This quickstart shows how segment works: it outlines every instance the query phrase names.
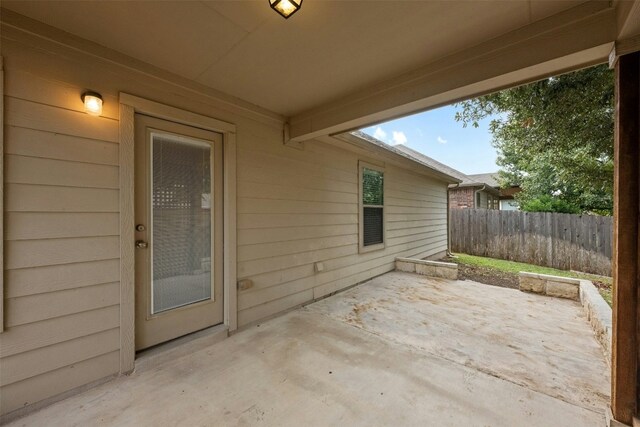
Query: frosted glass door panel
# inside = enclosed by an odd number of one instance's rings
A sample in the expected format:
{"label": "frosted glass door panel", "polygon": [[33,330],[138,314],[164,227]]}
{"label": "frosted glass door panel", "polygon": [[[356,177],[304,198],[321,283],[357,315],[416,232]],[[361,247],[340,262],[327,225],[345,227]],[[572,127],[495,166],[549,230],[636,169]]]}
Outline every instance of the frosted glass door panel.
{"label": "frosted glass door panel", "polygon": [[212,294],[211,255],[212,240],[211,231],[211,146],[207,143],[182,137],[163,134],[152,134],[151,160],[152,178],[152,192],[152,312],[156,313],[210,299]]}

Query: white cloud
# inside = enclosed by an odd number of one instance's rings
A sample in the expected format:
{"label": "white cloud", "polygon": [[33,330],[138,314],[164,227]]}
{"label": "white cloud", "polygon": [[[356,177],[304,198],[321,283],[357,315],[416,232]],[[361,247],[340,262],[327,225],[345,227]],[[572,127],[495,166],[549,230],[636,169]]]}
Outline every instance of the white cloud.
{"label": "white cloud", "polygon": [[440,136],[437,137],[437,142],[440,144],[447,144],[445,143],[449,142]]}
{"label": "white cloud", "polygon": [[375,130],[373,136],[375,138],[383,141],[386,140],[387,134],[382,128],[378,126]]}
{"label": "white cloud", "polygon": [[407,142],[407,138],[404,132],[400,131],[393,131],[392,141],[393,145],[397,145],[404,144]]}

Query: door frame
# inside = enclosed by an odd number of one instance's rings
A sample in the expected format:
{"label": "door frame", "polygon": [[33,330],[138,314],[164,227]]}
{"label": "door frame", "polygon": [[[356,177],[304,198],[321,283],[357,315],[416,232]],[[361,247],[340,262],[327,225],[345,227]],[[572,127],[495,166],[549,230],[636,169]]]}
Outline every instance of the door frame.
{"label": "door frame", "polygon": [[120,373],[125,374],[133,371],[135,363],[135,264],[134,231],[134,157],[135,129],[134,122],[136,113],[219,133],[223,135],[223,300],[223,323],[229,331],[237,330],[237,291],[236,282],[237,274],[236,253],[237,249],[236,240],[236,125],[124,93],[119,93],[120,108],[119,123],[120,137],[119,158],[120,239]]}

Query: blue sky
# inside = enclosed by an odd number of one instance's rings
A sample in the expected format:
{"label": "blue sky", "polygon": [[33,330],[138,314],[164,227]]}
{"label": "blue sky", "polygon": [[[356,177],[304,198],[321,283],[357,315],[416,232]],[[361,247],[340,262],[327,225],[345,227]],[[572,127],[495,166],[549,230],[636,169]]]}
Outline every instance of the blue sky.
{"label": "blue sky", "polygon": [[491,144],[491,135],[489,131],[490,119],[486,119],[479,123],[480,127],[476,128],[470,126],[463,128],[462,123],[454,121],[457,109],[454,105],[441,108],[384,123],[363,129],[362,131],[388,143],[393,144],[403,143],[409,147],[467,174],[486,173],[498,171],[499,167],[495,163],[497,155],[495,148]]}

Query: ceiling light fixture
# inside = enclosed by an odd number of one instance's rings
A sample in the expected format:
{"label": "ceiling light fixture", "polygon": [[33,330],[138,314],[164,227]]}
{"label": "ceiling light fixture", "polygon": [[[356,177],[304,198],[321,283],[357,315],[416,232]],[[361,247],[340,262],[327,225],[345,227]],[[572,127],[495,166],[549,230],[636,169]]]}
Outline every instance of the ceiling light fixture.
{"label": "ceiling light fixture", "polygon": [[269,0],[270,7],[286,19],[287,19],[295,13],[301,8],[302,0]]}
{"label": "ceiling light fixture", "polygon": [[102,97],[98,92],[87,91],[82,94],[81,98],[84,104],[85,110],[89,115],[96,116],[100,116],[102,113],[102,108],[103,102]]}

